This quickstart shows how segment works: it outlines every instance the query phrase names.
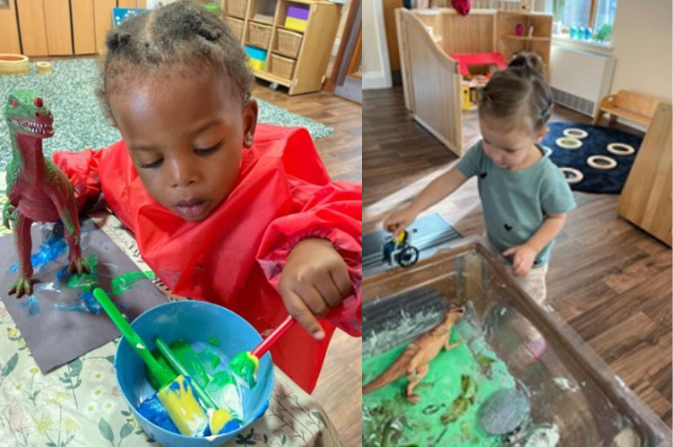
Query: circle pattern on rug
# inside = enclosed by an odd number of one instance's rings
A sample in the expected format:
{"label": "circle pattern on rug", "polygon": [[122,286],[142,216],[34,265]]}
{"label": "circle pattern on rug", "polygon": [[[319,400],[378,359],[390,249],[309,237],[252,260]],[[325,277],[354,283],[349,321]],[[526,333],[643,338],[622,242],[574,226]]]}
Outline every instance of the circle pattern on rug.
{"label": "circle pattern on rug", "polygon": [[[551,153],[549,157],[558,167],[562,167],[575,169],[583,174],[583,180],[577,183],[568,183],[572,190],[594,193],[620,194],[635,160],[643,140],[642,132],[637,135],[635,130],[631,133],[617,129],[573,122],[565,122],[555,121],[547,123],[549,130],[540,143],[544,149],[548,149]],[[587,132],[587,136],[581,140],[582,145],[579,149],[571,150],[564,149],[556,144],[556,139],[564,138],[564,130],[577,128]],[[587,162],[588,157],[599,155],[611,157],[618,162],[616,167],[608,170],[592,168]],[[606,148],[613,143],[627,144],[635,149],[634,154],[624,155],[614,155]]]}
{"label": "circle pattern on rug", "polygon": [[556,145],[557,145],[562,148],[567,149],[572,149],[570,150],[578,149],[582,146],[582,142],[580,140],[573,138],[565,137],[561,137],[563,138],[558,138],[556,141]]}
{"label": "circle pattern on rug", "polygon": [[630,155],[635,153],[635,149],[631,146],[627,144],[621,143],[612,143],[607,145],[607,150],[611,153],[617,155]]}
{"label": "circle pattern on rug", "polygon": [[596,155],[588,158],[587,163],[592,167],[597,169],[606,170],[614,169],[617,165],[617,162],[613,159],[609,157],[600,155]]}
{"label": "circle pattern on rug", "polygon": [[588,132],[584,130],[577,128],[570,128],[563,131],[563,135],[569,138],[580,139],[582,139],[588,136]]}
{"label": "circle pattern on rug", "polygon": [[570,184],[575,184],[580,182],[584,179],[584,175],[578,170],[573,168],[565,167],[560,167],[561,172],[565,175],[566,181]]}

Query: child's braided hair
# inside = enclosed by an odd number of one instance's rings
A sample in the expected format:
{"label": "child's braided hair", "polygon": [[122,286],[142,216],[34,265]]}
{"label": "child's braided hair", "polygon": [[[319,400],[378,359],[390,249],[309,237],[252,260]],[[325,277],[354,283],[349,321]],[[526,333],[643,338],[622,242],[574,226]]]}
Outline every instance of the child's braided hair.
{"label": "child's braided hair", "polygon": [[217,16],[198,4],[188,0],[182,0],[130,18],[108,33],[106,39],[107,52],[101,60],[102,75],[97,94],[102,103],[106,115],[113,120],[109,105],[109,95],[117,89],[121,88],[125,80],[121,75],[144,77],[149,73],[155,74],[159,70],[178,72],[190,77],[197,76],[213,76],[213,73],[225,75],[239,88],[244,105],[250,98],[250,92],[253,76],[247,65],[247,56],[240,43],[227,26]]}
{"label": "child's braided hair", "polygon": [[528,125],[527,129],[533,133],[537,133],[542,130],[550,117],[553,106],[553,97],[551,89],[544,79],[544,65],[540,57],[534,53],[519,53],[509,64],[507,69],[494,73],[484,90],[479,106],[479,116],[511,123],[511,127],[521,126],[522,122]]}

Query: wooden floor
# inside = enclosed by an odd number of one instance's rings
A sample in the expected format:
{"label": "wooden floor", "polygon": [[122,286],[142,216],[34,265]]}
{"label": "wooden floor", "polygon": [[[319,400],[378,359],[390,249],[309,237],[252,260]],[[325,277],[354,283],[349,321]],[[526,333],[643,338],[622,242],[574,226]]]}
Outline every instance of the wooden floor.
{"label": "wooden floor", "polygon": [[[321,93],[289,97],[286,90],[270,91],[262,81],[253,90],[253,95],[257,97],[305,117],[313,119],[334,128],[335,132],[332,136],[314,141],[333,179],[362,182],[362,107],[358,104],[353,103],[327,93]],[[338,329],[331,343],[319,381],[313,395],[322,405],[339,432],[343,447],[347,447],[361,445],[362,432],[361,419],[361,378],[362,374],[361,339],[351,337]]]}
{"label": "wooden floor", "polygon": [[[618,195],[575,193],[578,208],[571,213],[554,249],[547,279],[549,303],[560,315],[641,398],[671,427],[672,320],[671,249],[641,230],[618,217],[616,212]],[[364,165],[363,233],[380,229],[380,222],[391,209],[411,199],[432,179],[452,165],[457,158],[413,121],[405,110],[402,89],[363,91]],[[458,191],[428,212],[439,212],[464,235],[480,235],[484,230],[476,182],[473,178]],[[463,121],[464,144],[472,144],[480,139],[475,114]],[[559,107],[551,119],[588,123],[590,118]]]}

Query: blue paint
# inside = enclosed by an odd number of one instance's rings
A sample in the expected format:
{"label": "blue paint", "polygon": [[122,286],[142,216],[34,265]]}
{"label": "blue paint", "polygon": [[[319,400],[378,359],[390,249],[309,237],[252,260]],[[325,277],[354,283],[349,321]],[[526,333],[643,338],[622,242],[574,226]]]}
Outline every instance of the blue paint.
{"label": "blue paint", "polygon": [[234,419],[232,419],[224,425],[224,427],[217,433],[219,434],[224,433],[235,430],[239,428],[240,428],[240,423]]}
{"label": "blue paint", "polygon": [[80,302],[77,304],[53,304],[52,308],[55,310],[62,311],[77,312],[99,314],[102,310],[102,308],[95,299],[92,294],[92,292],[88,292],[84,294],[79,294]]}
{"label": "blue paint", "polygon": [[152,394],[139,405],[138,412],[144,417],[153,423],[167,430],[175,433],[179,433],[179,431],[175,425],[171,420],[163,405],[159,400],[156,394]]}
{"label": "blue paint", "polygon": [[[47,239],[42,242],[37,253],[31,255],[31,262],[34,269],[39,272],[44,271],[47,265],[61,256],[66,253],[68,247],[66,242],[62,235],[59,235],[52,231]],[[18,272],[18,261],[17,261],[11,265],[8,271],[10,273],[14,273]]]}
{"label": "blue paint", "polygon": [[84,302],[84,304],[89,311],[94,314],[99,314],[102,310],[102,308],[98,302],[93,296],[92,291],[89,291],[83,294],[79,294],[80,299]]}
{"label": "blue paint", "polygon": [[59,304],[53,304],[52,308],[55,310],[62,311],[68,311],[73,312],[73,311],[85,313],[89,313],[89,311],[84,303],[80,303],[75,305]]}
{"label": "blue paint", "polygon": [[180,391],[180,384],[176,381],[172,381],[170,385],[170,390],[176,392]]}
{"label": "blue paint", "polygon": [[59,282],[56,280],[49,283],[43,284],[41,283],[36,285],[35,288],[36,291],[52,291],[61,293],[60,292],[62,291]]}
{"label": "blue paint", "polygon": [[[57,224],[49,233],[47,237],[41,244],[37,253],[31,254],[31,263],[35,271],[40,272],[44,271],[49,263],[57,259],[68,251],[68,247],[61,226]],[[80,245],[83,251],[85,247],[84,240],[84,235],[89,232],[80,228]],[[18,261],[12,264],[8,270],[9,273],[18,273]],[[42,225],[43,229],[46,225]]]}
{"label": "blue paint", "polygon": [[60,282],[63,281],[64,277],[67,281],[67,279],[70,275],[68,270],[68,266],[66,266],[64,267],[56,273],[56,280]]}
{"label": "blue paint", "polygon": [[19,303],[19,307],[23,309],[27,307],[28,309],[28,317],[34,317],[39,315],[41,311],[41,307],[39,302],[35,296],[31,295],[27,301],[20,304]]}

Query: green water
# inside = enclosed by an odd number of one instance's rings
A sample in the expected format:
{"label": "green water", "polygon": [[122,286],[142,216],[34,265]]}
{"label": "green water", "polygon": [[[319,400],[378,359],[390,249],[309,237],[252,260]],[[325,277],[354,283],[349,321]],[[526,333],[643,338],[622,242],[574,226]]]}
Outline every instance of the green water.
{"label": "green water", "polygon": [[[478,408],[491,394],[500,389],[516,387],[515,381],[504,364],[490,351],[479,332],[467,324],[459,324],[452,331],[450,341],[465,340],[462,344],[449,351],[442,350],[430,365],[430,372],[413,390],[421,398],[418,404],[409,403],[404,396],[407,379],[403,377],[385,387],[364,395],[362,415],[363,421],[363,447],[403,446],[472,446],[487,447],[500,445],[500,437],[486,434],[477,424],[476,416]],[[363,361],[363,383],[369,382],[390,366],[403,350],[403,346]]]}

